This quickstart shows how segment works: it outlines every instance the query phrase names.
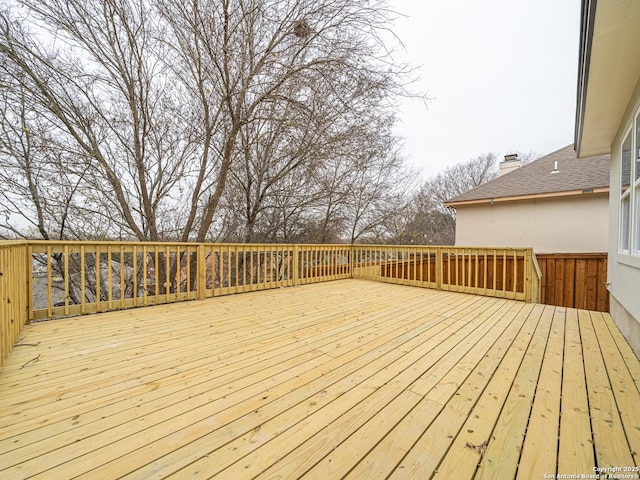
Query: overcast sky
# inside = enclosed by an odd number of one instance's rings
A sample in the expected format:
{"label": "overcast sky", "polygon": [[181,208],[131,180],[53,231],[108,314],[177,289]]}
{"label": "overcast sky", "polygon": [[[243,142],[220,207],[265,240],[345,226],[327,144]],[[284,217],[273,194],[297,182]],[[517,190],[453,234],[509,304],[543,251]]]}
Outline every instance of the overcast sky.
{"label": "overcast sky", "polygon": [[404,152],[410,163],[420,169],[425,179],[449,166],[488,152],[504,155],[514,150],[527,151],[532,150],[546,154],[573,142],[578,53],[580,0],[462,0],[454,1],[432,0],[389,0],[391,8],[409,17],[396,20],[396,32],[405,45],[403,59],[420,66],[420,80],[413,88],[427,92],[432,99],[426,108],[418,101],[402,101],[397,133],[405,139]]}

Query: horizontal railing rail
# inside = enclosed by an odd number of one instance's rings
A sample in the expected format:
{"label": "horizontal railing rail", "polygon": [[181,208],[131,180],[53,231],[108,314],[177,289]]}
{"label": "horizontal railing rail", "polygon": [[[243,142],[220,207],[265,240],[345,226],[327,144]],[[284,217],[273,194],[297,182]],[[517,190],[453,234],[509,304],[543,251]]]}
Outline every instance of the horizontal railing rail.
{"label": "horizontal railing rail", "polygon": [[19,337],[23,325],[29,321],[191,300],[203,300],[210,297],[348,278],[358,278],[536,302],[538,298],[540,286],[532,249],[439,247],[429,246],[238,244],[83,241],[23,241],[19,242],[0,242],[0,327],[2,331],[1,362]]}

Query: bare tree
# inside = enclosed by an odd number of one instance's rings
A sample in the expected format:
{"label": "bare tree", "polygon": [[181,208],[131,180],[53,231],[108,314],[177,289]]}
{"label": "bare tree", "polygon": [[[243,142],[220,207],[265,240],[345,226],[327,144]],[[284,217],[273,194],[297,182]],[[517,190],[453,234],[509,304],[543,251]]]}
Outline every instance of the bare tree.
{"label": "bare tree", "polygon": [[[380,37],[391,28],[391,13],[383,0],[19,0],[22,10],[0,10],[0,92],[4,103],[2,160],[7,177],[12,176],[5,197],[5,232],[48,238],[111,238],[147,240],[211,240],[238,223],[239,215],[220,210],[230,178],[244,191],[245,204],[243,240],[258,238],[255,225],[261,223],[268,235],[289,237],[301,229],[291,222],[309,219],[309,199],[292,201],[300,196],[290,190],[303,170],[310,179],[314,167],[340,151],[328,152],[364,111],[372,118],[385,113],[395,94],[404,93],[405,66],[394,64]],[[170,279],[184,261],[178,258],[171,266]]]}
{"label": "bare tree", "polygon": [[407,204],[407,208],[384,224],[385,229],[378,229],[377,238],[381,241],[385,241],[402,244],[426,244],[453,245],[455,241],[455,210],[445,206],[444,202],[469,190],[485,183],[497,177],[497,156],[492,153],[487,153],[447,168],[442,172],[424,182],[419,190],[413,194]]}
{"label": "bare tree", "polygon": [[426,181],[418,191],[414,192],[405,202],[405,207],[397,214],[388,218],[384,225],[384,228],[377,231],[376,241],[397,244],[432,245],[452,245],[455,240],[455,222],[448,211],[442,207],[442,204],[435,199]]}
{"label": "bare tree", "polygon": [[[316,122],[338,113],[335,109],[318,109],[318,92],[326,98],[335,98],[334,91],[341,93],[343,110],[357,108],[353,98],[362,98],[361,92],[374,89],[383,99],[398,89],[394,79],[400,71],[379,62],[375,57],[381,45],[378,31],[389,27],[389,13],[382,2],[348,1],[228,1],[193,1],[164,0],[159,8],[177,40],[179,56],[194,66],[189,71],[189,82],[203,113],[202,132],[207,146],[214,137],[219,145],[212,176],[207,174],[204,156],[196,179],[187,225],[189,231],[201,210],[196,240],[204,240],[225,188],[228,176],[234,174],[232,165],[241,158],[248,162],[246,148],[257,147],[254,133],[262,130],[251,123],[272,123],[270,145],[277,136],[290,134],[291,128],[282,128],[283,112],[307,119],[313,128]],[[249,229],[245,238],[251,237],[250,227],[260,206],[255,204],[247,214]],[[298,158],[283,167],[285,171],[301,162]],[[281,159],[270,159],[261,152],[261,157],[277,164]],[[205,178],[216,178],[215,185],[207,184]]]}
{"label": "bare tree", "polygon": [[433,196],[438,202],[443,203],[450,199],[487,182],[498,176],[497,165],[497,156],[493,153],[486,153],[462,163],[451,166],[431,179],[427,181],[427,187]]}
{"label": "bare tree", "polygon": [[[367,100],[366,92],[383,103],[403,88],[398,80],[403,68],[394,68],[381,49],[380,31],[390,27],[390,15],[383,2],[356,1],[194,0],[22,0],[27,12],[20,18],[8,11],[0,13],[0,69],[13,86],[22,85],[29,108],[36,108],[51,137],[67,155],[85,163],[83,170],[73,172],[74,179],[82,176],[77,188],[93,216],[102,216],[111,236],[152,240],[173,239],[202,241],[215,231],[216,211],[236,162],[245,157],[248,130],[258,131],[252,123],[269,123],[265,115],[275,114],[273,123],[281,122],[282,111],[308,112],[307,118],[346,115]],[[332,102],[319,109],[320,91]],[[273,127],[277,135],[286,135],[287,129]],[[79,227],[87,222],[74,215],[69,221],[79,221]]]}
{"label": "bare tree", "polygon": [[389,219],[401,215],[403,210],[406,206],[406,200],[414,188],[412,171],[405,166],[396,152],[390,149],[390,144],[387,148],[374,148],[364,149],[360,157],[351,172],[351,179],[346,188],[345,222],[347,226],[347,240],[351,243],[362,241],[372,236],[379,226],[383,224]]}
{"label": "bare tree", "polygon": [[524,151],[517,150],[514,152],[518,157],[522,164],[525,165],[533,161],[534,161],[543,156],[543,154],[534,150],[531,149]]}

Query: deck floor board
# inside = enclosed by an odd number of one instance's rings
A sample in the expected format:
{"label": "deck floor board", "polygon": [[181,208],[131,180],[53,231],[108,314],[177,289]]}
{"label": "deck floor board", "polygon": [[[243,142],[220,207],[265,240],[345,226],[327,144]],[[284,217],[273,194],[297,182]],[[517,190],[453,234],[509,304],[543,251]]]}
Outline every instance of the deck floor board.
{"label": "deck floor board", "polygon": [[343,280],[30,324],[0,371],[0,478],[264,478],[509,478],[564,474],[593,474],[593,467],[636,467],[640,442],[640,364],[608,314],[360,280]]}

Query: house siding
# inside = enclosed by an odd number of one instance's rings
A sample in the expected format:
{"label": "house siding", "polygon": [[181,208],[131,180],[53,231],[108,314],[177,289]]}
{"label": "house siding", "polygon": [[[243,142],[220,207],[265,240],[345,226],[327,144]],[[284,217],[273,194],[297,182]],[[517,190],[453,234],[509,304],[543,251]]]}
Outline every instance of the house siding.
{"label": "house siding", "polygon": [[536,253],[587,253],[606,252],[608,242],[609,208],[608,195],[600,193],[562,197],[533,199],[524,201],[500,202],[471,205],[461,205],[456,207],[456,246],[491,246],[502,245],[512,247],[532,247]]}
{"label": "house siding", "polygon": [[640,358],[640,257],[622,254],[618,253],[618,246],[620,190],[621,144],[635,113],[640,106],[640,82],[638,82],[625,113],[619,125],[617,133],[611,146],[611,168],[610,172],[611,186],[611,192],[609,208],[610,221],[609,236],[609,258],[608,275],[609,287],[612,298],[611,313],[612,317],[636,353]]}

